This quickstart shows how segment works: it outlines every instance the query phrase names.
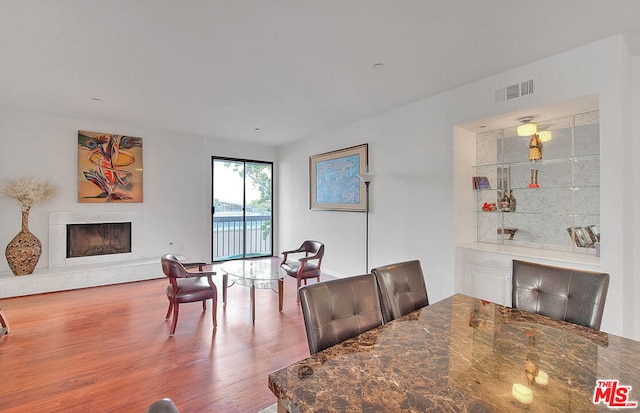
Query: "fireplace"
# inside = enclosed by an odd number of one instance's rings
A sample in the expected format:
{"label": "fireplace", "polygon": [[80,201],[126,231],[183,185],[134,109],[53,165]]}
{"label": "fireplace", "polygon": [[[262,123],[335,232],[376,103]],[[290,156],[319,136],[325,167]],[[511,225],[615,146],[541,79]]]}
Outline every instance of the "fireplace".
{"label": "fireplace", "polygon": [[124,253],[131,253],[131,222],[121,222],[119,223],[102,223],[80,224],[67,224],[66,258],[71,258]]}
{"label": "fireplace", "polygon": [[116,262],[125,262],[137,259],[144,258],[144,211],[94,211],[92,212],[57,212],[49,214],[49,267],[59,267]]}

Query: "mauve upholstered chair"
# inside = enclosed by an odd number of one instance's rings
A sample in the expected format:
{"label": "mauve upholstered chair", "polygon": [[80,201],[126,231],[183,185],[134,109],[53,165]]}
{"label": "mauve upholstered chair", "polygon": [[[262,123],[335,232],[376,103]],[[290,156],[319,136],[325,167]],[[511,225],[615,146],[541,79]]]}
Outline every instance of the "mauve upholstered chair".
{"label": "mauve upholstered chair", "polygon": [[[217,289],[211,277],[217,273],[210,271],[202,271],[203,267],[206,263],[197,262],[193,263],[182,263],[172,254],[167,254],[160,258],[164,274],[169,278],[170,282],[166,290],[166,294],[169,301],[169,307],[165,318],[168,319],[172,312],[173,315],[170,331],[170,335],[174,335],[177,324],[179,309],[179,304],[193,302],[202,301],[203,311],[206,310],[206,299],[212,299],[212,312],[213,328],[217,326],[216,318],[217,302]],[[187,271],[187,268],[198,267],[199,271]]]}
{"label": "mauve upholstered chair", "polygon": [[[308,278],[315,278],[319,283],[321,272],[321,265],[325,250],[325,246],[322,242],[307,240],[297,249],[282,252],[283,256],[283,260],[281,266],[286,272],[290,276],[297,279],[297,289],[300,289],[303,279],[306,286]],[[302,255],[302,257],[297,259],[291,259],[290,255],[298,256]]]}

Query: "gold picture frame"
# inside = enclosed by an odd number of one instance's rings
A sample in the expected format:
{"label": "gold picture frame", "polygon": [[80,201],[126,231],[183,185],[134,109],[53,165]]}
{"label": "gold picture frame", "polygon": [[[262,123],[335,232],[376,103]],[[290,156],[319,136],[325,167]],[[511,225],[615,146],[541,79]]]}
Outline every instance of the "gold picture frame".
{"label": "gold picture frame", "polygon": [[366,212],[366,187],[357,175],[368,172],[368,144],[362,144],[356,146],[311,156],[309,160],[310,194],[310,209],[317,210],[351,211]]}

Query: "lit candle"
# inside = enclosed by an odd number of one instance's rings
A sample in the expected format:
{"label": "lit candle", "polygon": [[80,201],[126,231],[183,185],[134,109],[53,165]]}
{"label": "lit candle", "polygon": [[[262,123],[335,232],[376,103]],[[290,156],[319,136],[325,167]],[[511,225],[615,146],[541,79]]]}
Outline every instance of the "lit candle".
{"label": "lit candle", "polygon": [[537,384],[544,385],[548,385],[548,375],[547,373],[543,371],[539,371],[538,375],[535,379],[535,381]]}
{"label": "lit candle", "polygon": [[532,403],[533,396],[531,390],[527,387],[521,384],[515,383],[512,387],[512,396],[520,402],[526,404]]}

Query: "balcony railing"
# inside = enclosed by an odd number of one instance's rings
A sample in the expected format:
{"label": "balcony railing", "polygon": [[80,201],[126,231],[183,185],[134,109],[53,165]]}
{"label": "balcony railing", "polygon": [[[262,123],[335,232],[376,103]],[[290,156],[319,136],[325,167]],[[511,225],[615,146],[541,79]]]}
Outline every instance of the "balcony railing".
{"label": "balcony railing", "polygon": [[243,248],[246,240],[246,257],[268,256],[272,256],[272,238],[271,234],[272,226],[272,219],[270,215],[253,215],[245,217],[246,227],[246,232],[244,225],[242,216],[221,216],[215,215],[213,221],[213,257],[214,261],[219,261],[237,258],[243,258]]}

